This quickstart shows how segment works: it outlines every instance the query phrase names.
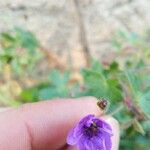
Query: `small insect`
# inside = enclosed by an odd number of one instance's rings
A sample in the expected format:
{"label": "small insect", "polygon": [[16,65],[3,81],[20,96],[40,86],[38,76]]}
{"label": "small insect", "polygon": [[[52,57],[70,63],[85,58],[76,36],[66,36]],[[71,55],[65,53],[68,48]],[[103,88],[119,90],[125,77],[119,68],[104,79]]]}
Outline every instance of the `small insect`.
{"label": "small insect", "polygon": [[108,101],[104,99],[102,99],[98,101],[97,104],[102,110],[105,110],[108,104]]}

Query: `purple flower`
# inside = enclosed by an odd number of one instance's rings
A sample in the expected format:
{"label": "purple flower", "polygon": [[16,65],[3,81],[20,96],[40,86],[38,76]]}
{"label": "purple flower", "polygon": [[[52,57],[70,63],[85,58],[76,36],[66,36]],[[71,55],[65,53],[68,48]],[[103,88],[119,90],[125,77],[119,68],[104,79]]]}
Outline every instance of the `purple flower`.
{"label": "purple flower", "polygon": [[85,117],[76,125],[76,127],[72,129],[68,135],[67,140],[67,144],[72,145],[77,145],[77,149],[80,150],[111,150],[112,144],[111,142],[112,130],[109,124],[102,120],[98,118],[97,118],[93,115],[89,115]]}

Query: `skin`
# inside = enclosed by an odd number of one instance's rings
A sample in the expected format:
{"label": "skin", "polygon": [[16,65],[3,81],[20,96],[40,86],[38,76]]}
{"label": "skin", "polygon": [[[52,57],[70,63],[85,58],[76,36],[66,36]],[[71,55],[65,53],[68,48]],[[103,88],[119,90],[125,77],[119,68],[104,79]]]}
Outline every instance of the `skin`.
{"label": "skin", "polygon": [[66,145],[66,138],[69,131],[81,118],[89,114],[94,114],[99,117],[103,119],[111,125],[113,130],[114,134],[112,138],[113,145],[112,150],[117,150],[119,141],[119,126],[117,121],[113,118],[109,116],[103,116],[104,112],[98,108],[96,104],[97,100],[92,97],[83,97],[85,98],[73,99],[61,99],[49,101],[45,101],[36,103],[25,104],[18,108],[14,109],[9,109],[4,111],[0,113],[0,134],[1,132],[0,141],[0,149],[5,150],[63,150],[75,150],[75,147],[70,147]]}

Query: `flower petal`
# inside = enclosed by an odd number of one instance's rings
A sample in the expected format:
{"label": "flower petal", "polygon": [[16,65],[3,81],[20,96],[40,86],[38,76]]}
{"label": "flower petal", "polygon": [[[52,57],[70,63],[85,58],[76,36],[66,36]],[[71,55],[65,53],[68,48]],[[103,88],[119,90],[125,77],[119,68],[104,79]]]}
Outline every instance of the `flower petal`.
{"label": "flower petal", "polygon": [[84,144],[85,143],[80,141],[77,146],[77,150],[87,150]]}
{"label": "flower petal", "polygon": [[[73,145],[77,144],[77,146],[78,150],[111,150],[112,144],[111,142],[112,130],[111,126],[106,122],[105,121],[95,117],[94,115],[89,115],[85,117],[76,125],[76,127],[72,129],[68,135],[67,139],[67,143],[70,145]],[[89,134],[85,134],[85,130],[87,130],[90,132],[94,132],[94,130],[91,126],[94,122],[96,125],[96,134],[90,134],[93,136],[89,136]]]}
{"label": "flower petal", "polygon": [[69,133],[67,137],[67,144],[72,145],[73,145],[77,144],[78,141],[82,135],[82,133],[78,125],[77,127],[73,128]]}
{"label": "flower petal", "polygon": [[87,125],[87,127],[90,126],[93,121],[91,121],[95,118],[94,115],[90,114],[91,115],[88,115],[82,119],[79,123],[79,126]]}
{"label": "flower petal", "polygon": [[97,118],[93,120],[97,125],[99,128],[99,130],[103,132],[104,133],[105,131],[105,133],[110,135],[111,137],[113,135],[111,126],[106,122],[104,120],[98,119]]}
{"label": "flower petal", "polygon": [[105,143],[105,150],[111,150],[112,145],[111,138],[109,135],[105,135],[104,143],[105,141],[104,145]]}
{"label": "flower petal", "polygon": [[83,131],[82,130],[83,126],[90,123],[94,117],[94,115],[90,115],[92,114],[89,115],[85,117],[77,124],[75,128],[72,129],[69,133],[67,137],[67,144],[72,145],[78,144],[77,143],[78,141],[82,135]]}
{"label": "flower petal", "polygon": [[85,139],[85,137],[82,137],[78,143],[78,150],[105,150],[105,148],[104,144],[103,139],[98,137],[94,137],[90,139]]}

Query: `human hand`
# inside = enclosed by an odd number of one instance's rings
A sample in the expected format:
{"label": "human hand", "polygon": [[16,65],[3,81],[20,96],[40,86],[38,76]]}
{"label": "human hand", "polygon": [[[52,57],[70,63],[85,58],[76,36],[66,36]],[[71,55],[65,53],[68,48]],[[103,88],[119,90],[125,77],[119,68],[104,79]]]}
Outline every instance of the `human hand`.
{"label": "human hand", "polygon": [[5,111],[0,113],[0,150],[75,150],[75,147],[70,147],[66,145],[66,138],[69,131],[81,118],[89,114],[94,114],[102,118],[111,125],[113,131],[112,144],[112,150],[118,150],[119,140],[119,127],[118,123],[114,118],[107,116],[102,116],[103,112],[98,108],[96,104],[97,102],[95,98],[91,97],[83,97],[85,98],[73,99],[62,99],[58,100],[46,101],[30,104],[26,104],[16,109],[9,109]]}

